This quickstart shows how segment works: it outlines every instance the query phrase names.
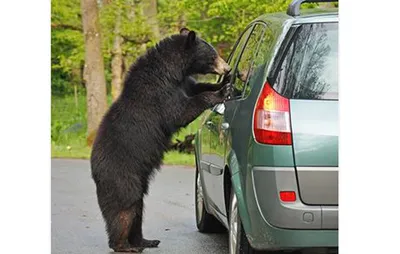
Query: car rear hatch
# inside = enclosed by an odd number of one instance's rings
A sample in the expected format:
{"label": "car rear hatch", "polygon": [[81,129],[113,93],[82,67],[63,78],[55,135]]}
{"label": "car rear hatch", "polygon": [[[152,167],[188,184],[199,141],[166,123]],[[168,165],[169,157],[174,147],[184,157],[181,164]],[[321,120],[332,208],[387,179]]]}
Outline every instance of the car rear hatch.
{"label": "car rear hatch", "polygon": [[292,126],[292,131],[294,155],[300,195],[303,203],[311,205],[338,205],[338,172],[337,168],[338,162],[338,105],[337,101],[312,101],[290,100],[290,110]]}
{"label": "car rear hatch", "polygon": [[289,104],[293,152],[300,197],[304,204],[328,206],[338,205],[338,88],[337,73],[338,23],[323,23],[303,24],[296,28],[292,37],[283,50],[280,66],[275,75],[273,88],[280,94],[289,99]]}

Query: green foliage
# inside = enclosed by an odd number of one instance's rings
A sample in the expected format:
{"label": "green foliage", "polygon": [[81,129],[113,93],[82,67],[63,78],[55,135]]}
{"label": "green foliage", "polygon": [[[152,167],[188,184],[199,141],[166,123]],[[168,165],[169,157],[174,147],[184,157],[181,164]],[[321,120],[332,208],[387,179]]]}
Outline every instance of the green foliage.
{"label": "green foliage", "polygon": [[80,0],[53,0],[51,3],[51,22],[52,26],[51,37],[51,68],[52,76],[51,80],[52,88],[52,94],[61,95],[69,94],[73,93],[73,85],[81,85],[81,79],[80,74],[84,61],[84,45],[80,15]]}
{"label": "green foliage", "polygon": [[[69,95],[73,93],[73,86],[76,85],[83,89],[84,42],[84,38],[82,28],[81,19],[80,0],[52,0],[51,21],[52,25],[51,38],[51,60],[52,82],[52,95]],[[99,14],[103,47],[102,48],[105,66],[105,72],[108,91],[110,91],[112,50],[116,32],[117,21],[119,20],[119,34],[125,39],[121,49],[127,66],[129,66],[138,56],[144,52],[147,46],[154,45],[155,41],[152,37],[151,27],[147,24],[145,15],[143,13],[144,4],[142,1],[124,0],[113,0],[101,5]]]}
{"label": "green foliage", "polygon": [[51,141],[55,143],[68,145],[68,142],[72,139],[79,139],[86,140],[86,99],[84,95],[78,95],[78,105],[75,104],[75,98],[72,96],[67,96],[63,97],[53,96],[51,104]]}
{"label": "green foliage", "polygon": [[61,24],[67,24],[72,25],[77,27],[81,27],[81,21],[80,0],[54,0],[52,1],[51,2],[51,19],[52,23]]}
{"label": "green foliage", "polygon": [[195,166],[195,159],[193,154],[188,154],[180,153],[176,151],[171,151],[167,153],[166,153],[163,160],[163,164],[168,165],[182,165]]}
{"label": "green foliage", "polygon": [[210,42],[221,49],[225,57],[240,34],[250,21],[263,14],[282,11],[285,11],[288,5],[292,1],[288,0],[206,0],[202,1],[192,0],[167,0],[159,2],[160,11],[159,16],[160,22],[166,33],[176,33],[180,25],[185,24],[191,29],[198,31],[202,38]]}
{"label": "green foliage", "polygon": [[144,5],[143,1],[121,0],[114,0],[109,3],[102,6],[100,10],[100,21],[102,30],[103,50],[103,55],[105,59],[106,69],[106,75],[109,73],[107,80],[109,84],[111,77],[111,63],[113,44],[117,33],[123,37],[122,53],[125,59],[126,65],[130,65],[138,56],[144,52],[147,46],[154,45],[155,41],[153,39],[150,25],[146,22],[146,18],[143,12]]}

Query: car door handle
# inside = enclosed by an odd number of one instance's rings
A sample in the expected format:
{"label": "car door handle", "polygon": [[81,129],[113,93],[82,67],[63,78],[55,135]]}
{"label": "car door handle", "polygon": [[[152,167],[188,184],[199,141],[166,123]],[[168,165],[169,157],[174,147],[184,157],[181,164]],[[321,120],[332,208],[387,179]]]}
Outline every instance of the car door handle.
{"label": "car door handle", "polygon": [[229,127],[229,123],[225,122],[221,124],[221,129],[223,130],[227,130]]}

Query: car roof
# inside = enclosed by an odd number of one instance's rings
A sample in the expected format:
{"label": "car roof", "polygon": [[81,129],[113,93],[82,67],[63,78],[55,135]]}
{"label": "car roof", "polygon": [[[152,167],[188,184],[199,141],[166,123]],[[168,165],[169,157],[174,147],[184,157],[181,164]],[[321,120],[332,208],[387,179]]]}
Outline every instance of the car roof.
{"label": "car roof", "polygon": [[316,8],[312,9],[301,9],[301,15],[293,17],[289,15],[285,12],[271,13],[265,14],[260,16],[250,23],[261,22],[266,23],[270,30],[274,35],[275,38],[279,37],[283,33],[294,24],[300,24],[322,22],[338,22],[338,8]]}
{"label": "car roof", "polygon": [[286,23],[300,24],[304,23],[323,22],[338,22],[338,8],[327,8],[329,9],[321,8],[315,8],[313,9],[306,9],[302,10],[301,15],[293,17],[284,12],[275,13],[271,13],[262,15],[253,21],[260,21],[271,24],[280,26]]}
{"label": "car roof", "polygon": [[323,22],[327,22],[338,21],[338,13],[336,12],[327,12],[325,13],[315,13],[302,16],[299,16],[294,18],[296,21],[293,22],[297,24],[306,23]]}

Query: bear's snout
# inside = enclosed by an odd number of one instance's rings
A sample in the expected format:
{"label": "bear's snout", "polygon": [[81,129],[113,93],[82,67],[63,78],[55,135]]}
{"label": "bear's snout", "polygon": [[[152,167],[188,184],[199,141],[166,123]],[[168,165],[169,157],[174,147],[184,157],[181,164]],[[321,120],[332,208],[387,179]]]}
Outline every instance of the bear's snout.
{"label": "bear's snout", "polygon": [[230,72],[231,68],[220,56],[218,56],[215,61],[214,64],[214,70],[217,74],[222,75],[226,74]]}

